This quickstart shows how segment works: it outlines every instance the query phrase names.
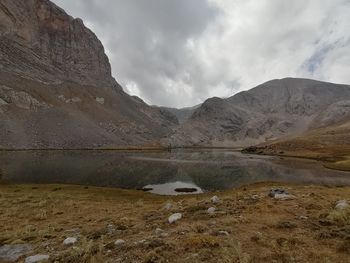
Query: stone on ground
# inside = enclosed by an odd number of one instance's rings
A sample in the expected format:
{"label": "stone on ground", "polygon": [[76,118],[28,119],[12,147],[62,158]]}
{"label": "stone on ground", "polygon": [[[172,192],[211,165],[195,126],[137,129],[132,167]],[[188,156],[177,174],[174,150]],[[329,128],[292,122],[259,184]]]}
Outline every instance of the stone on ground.
{"label": "stone on ground", "polygon": [[182,214],[180,213],[176,213],[172,215],[168,218],[168,222],[171,224],[172,224],[181,219],[182,218]]}
{"label": "stone on ground", "polygon": [[40,262],[47,261],[49,260],[49,256],[47,255],[43,255],[40,254],[32,256],[26,258],[25,261],[25,263],[36,263]]}

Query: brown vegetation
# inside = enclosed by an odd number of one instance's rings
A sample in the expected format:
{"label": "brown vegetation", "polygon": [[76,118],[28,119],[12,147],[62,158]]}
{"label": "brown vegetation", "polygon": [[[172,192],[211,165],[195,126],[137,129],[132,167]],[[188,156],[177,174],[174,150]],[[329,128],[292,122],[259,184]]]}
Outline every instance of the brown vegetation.
{"label": "brown vegetation", "polygon": [[269,142],[258,146],[245,149],[244,152],[271,155],[276,155],[294,157],[298,157],[314,159],[324,161],[324,166],[328,168],[340,170],[350,171],[350,122],[344,124],[320,129],[317,129],[295,137],[284,138],[273,142]]}
{"label": "brown vegetation", "polygon": [[[297,198],[290,200],[275,200],[267,195],[273,185],[261,184],[217,194],[221,201],[217,204],[210,203],[211,194],[170,197],[157,196],[142,192],[112,189],[77,186],[32,186],[0,185],[0,245],[8,244],[31,243],[34,247],[33,253],[50,254],[50,260],[62,262],[349,262],[350,210],[339,211],[334,209],[336,201],[350,197],[350,187],[331,188],[315,186],[306,186],[284,185],[285,189]],[[174,224],[170,224],[166,221],[170,215],[177,212],[183,213],[183,218]],[[63,246],[63,239],[78,236],[78,242],[73,246]],[[125,239],[125,244],[118,246],[113,244],[118,239]],[[212,214],[207,213],[207,209],[212,206],[216,207],[216,212]],[[169,211],[163,206],[170,202],[172,206]]]}

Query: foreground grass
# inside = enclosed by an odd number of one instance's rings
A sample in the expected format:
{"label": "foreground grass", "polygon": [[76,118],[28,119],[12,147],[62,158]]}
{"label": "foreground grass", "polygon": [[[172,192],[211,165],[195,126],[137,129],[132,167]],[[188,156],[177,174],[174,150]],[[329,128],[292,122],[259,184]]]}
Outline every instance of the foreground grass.
{"label": "foreground grass", "polygon": [[[222,201],[218,204],[212,204],[209,199],[213,194],[172,197],[163,197],[134,191],[76,186],[34,186],[0,185],[0,245],[28,243],[34,246],[33,254],[40,253],[50,255],[51,262],[242,262],[350,262],[350,211],[334,211],[335,202],[350,197],[350,187],[332,188],[313,186],[283,186],[292,194],[297,197],[293,200],[278,201],[266,196],[273,185],[261,184],[217,194]],[[171,225],[166,220],[174,212],[183,212],[183,218],[175,224]],[[78,242],[73,246],[65,246],[62,242],[66,237],[78,237]],[[119,247],[113,246],[116,239],[122,239],[127,242]],[[214,206],[218,209],[214,215],[208,215],[207,208]],[[169,211],[163,206],[171,202],[172,207]],[[161,233],[156,233],[157,228],[163,229]]]}

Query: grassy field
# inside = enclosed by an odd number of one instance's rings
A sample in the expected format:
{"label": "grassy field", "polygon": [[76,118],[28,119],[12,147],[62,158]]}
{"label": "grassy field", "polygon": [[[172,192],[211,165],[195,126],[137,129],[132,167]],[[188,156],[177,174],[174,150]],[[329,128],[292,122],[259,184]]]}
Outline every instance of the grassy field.
{"label": "grassy field", "polygon": [[274,155],[307,158],[319,160],[323,161],[325,167],[338,170],[350,171],[350,123],[346,123],[346,124],[314,130],[298,136],[289,138],[285,138],[270,142],[251,148],[251,153],[256,153],[270,155]]}
{"label": "grassy field", "polygon": [[[210,199],[214,194],[210,194],[169,197],[158,196],[135,191],[77,186],[47,185],[0,185],[0,245],[28,243],[33,245],[33,254],[39,253],[49,255],[52,262],[350,262],[350,210],[334,210],[335,202],[350,197],[350,187],[333,188],[314,186],[280,185],[296,198],[292,200],[275,200],[267,195],[273,184],[260,184],[215,194],[221,199],[218,204],[211,203]],[[170,224],[166,221],[170,215],[177,212],[183,213],[183,218],[174,224]],[[68,237],[78,237],[78,242],[72,246],[63,245],[63,240]],[[126,242],[119,247],[113,244],[118,239],[122,239]],[[212,215],[206,212],[212,205],[217,211]],[[172,204],[170,210],[164,206],[168,203]]]}

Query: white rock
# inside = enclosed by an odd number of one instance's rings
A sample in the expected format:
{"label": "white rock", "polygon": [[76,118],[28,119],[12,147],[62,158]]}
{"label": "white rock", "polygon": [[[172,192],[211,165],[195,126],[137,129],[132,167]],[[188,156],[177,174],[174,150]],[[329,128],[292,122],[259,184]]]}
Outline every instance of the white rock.
{"label": "white rock", "polygon": [[339,200],[336,204],[335,209],[342,210],[343,210],[349,207],[349,203],[345,200]]}
{"label": "white rock", "polygon": [[65,245],[72,245],[76,243],[77,242],[77,238],[73,237],[69,237],[67,238],[63,241],[64,246]]}
{"label": "white rock", "polygon": [[218,196],[214,196],[211,198],[211,202],[214,203],[219,203],[220,201],[219,197]]}
{"label": "white rock", "polygon": [[49,257],[48,255],[42,255],[38,254],[38,255],[31,256],[26,258],[25,261],[25,263],[35,263],[39,262],[46,261],[50,258]]}
{"label": "white rock", "polygon": [[117,239],[119,240],[116,240],[114,244],[117,246],[121,246],[125,244],[125,241],[121,239]]}
{"label": "white rock", "polygon": [[168,218],[168,222],[171,224],[172,224],[181,219],[182,218],[182,214],[180,213],[176,213],[172,215]]}
{"label": "white rock", "polygon": [[280,194],[276,193],[274,196],[274,199],[279,200],[288,200],[295,199],[295,196],[285,193]]}
{"label": "white rock", "polygon": [[103,98],[96,97],[96,102],[102,105],[105,103],[105,99]]}
{"label": "white rock", "polygon": [[215,214],[216,208],[214,207],[210,207],[209,209],[208,207],[207,213],[209,213],[211,215]]}

